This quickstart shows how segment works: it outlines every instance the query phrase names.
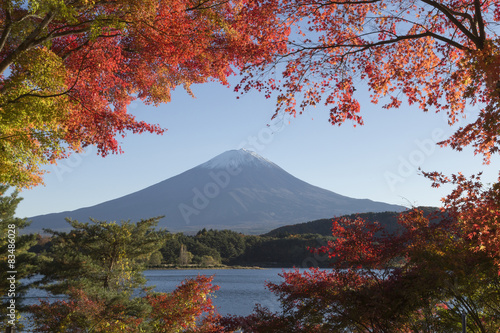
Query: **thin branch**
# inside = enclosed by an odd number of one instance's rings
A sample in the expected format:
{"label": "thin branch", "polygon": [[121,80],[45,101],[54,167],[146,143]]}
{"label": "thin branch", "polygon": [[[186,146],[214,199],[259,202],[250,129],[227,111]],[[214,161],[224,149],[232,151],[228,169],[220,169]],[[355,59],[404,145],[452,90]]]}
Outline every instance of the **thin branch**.
{"label": "thin branch", "polygon": [[229,0],[223,1],[219,3],[215,2],[215,3],[211,5],[205,6],[204,5],[212,1],[210,0],[204,0],[206,1],[201,1],[196,5],[195,6],[186,8],[185,11],[203,10],[215,8],[220,5],[225,4],[229,2]]}
{"label": "thin branch", "polygon": [[0,140],[7,140],[12,138],[17,137],[25,136],[26,134],[17,133],[17,134],[4,135],[0,135]]}
{"label": "thin branch", "polygon": [[[66,95],[74,86],[74,85],[69,89],[68,89],[63,92],[55,94],[46,95],[34,94],[30,92],[31,93],[26,93],[18,96],[18,97],[13,100],[8,101],[0,106],[1,107],[3,107],[7,105],[7,104],[11,104],[15,103],[21,99],[28,97],[47,98],[51,98],[58,97],[64,95]],[[76,80],[75,83],[76,85]]]}
{"label": "thin branch", "polygon": [[310,6],[315,6],[324,7],[332,5],[346,5],[353,4],[351,5],[363,4],[367,4],[379,2],[383,1],[381,0],[361,0],[359,1],[331,1],[323,2],[303,3],[296,4],[299,6],[305,6],[303,5]]}
{"label": "thin branch", "polygon": [[19,19],[15,20],[15,23],[19,23],[25,20],[25,19],[34,18],[41,20],[43,20],[43,17],[42,17],[38,15],[33,14],[29,14],[24,16]]}
{"label": "thin branch", "polygon": [[394,44],[404,40],[414,39],[418,39],[426,37],[432,37],[445,42],[459,49],[463,50],[467,50],[468,48],[458,43],[443,36],[441,36],[429,31],[423,33],[410,35],[398,36],[395,38],[381,41],[373,43],[361,44],[344,44],[324,45],[314,46],[308,47],[296,44],[291,43],[291,45],[296,46],[301,48],[284,56],[288,56],[299,53],[305,50],[320,50],[325,49],[348,48],[356,48],[356,50],[347,52],[346,54],[351,54],[359,52],[362,52],[371,48],[389,44]]}
{"label": "thin branch", "polygon": [[36,39],[34,42],[35,45],[39,45],[51,40],[62,37],[66,36],[73,35],[83,34],[89,31],[90,31],[90,27],[88,28],[77,30],[70,30],[62,32],[58,34],[50,35],[50,34],[42,38]]}
{"label": "thin branch", "polygon": [[64,62],[69,56],[71,54],[80,50],[84,47],[89,44],[90,40],[91,39],[87,39],[86,41],[77,47],[68,51],[63,55],[62,54],[61,58]]}
{"label": "thin branch", "polygon": [[0,107],[4,107],[8,104],[16,103],[18,101],[23,98],[29,97],[46,98],[50,98],[59,97],[65,95],[66,95],[75,87],[78,82],[81,73],[84,69],[83,65],[88,55],[91,51],[91,49],[88,50],[88,51],[83,57],[78,70],[77,75],[71,87],[60,93],[47,95],[34,94],[30,92],[30,93],[23,94],[19,96],[13,100],[8,101],[0,106]]}

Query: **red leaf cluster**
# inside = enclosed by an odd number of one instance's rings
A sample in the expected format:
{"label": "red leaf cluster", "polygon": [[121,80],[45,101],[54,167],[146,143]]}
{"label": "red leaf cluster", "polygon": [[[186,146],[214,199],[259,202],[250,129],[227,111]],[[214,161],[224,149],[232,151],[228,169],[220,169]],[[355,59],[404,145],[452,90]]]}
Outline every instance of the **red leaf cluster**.
{"label": "red leaf cluster", "polygon": [[452,331],[459,329],[460,317],[463,312],[471,319],[470,328],[485,332],[499,324],[500,278],[497,273],[498,269],[490,257],[474,250],[474,242],[465,237],[457,220],[450,215],[436,212],[428,216],[416,208],[402,214],[399,219],[400,230],[391,234],[384,234],[383,229],[378,223],[366,221],[359,218],[351,219],[342,218],[334,221],[332,231],[334,238],[328,245],[316,250],[328,253],[334,260],[332,270],[312,269],[305,271],[296,270],[282,273],[284,281],[278,284],[268,283],[268,288],[277,295],[282,306],[282,312],[273,313],[264,308],[257,308],[251,316],[223,318],[222,323],[229,329],[241,329],[245,332],[416,332],[427,331],[431,332]]}
{"label": "red leaf cluster", "polygon": [[281,25],[291,28],[287,51],[278,53],[267,61],[250,66],[250,72],[236,89],[246,91],[253,88],[265,92],[266,96],[277,93],[277,106],[276,115],[280,112],[301,113],[310,107],[323,105],[330,110],[329,121],[336,126],[350,119],[355,125],[363,123],[358,100],[364,96],[356,92],[363,83],[368,90],[372,103],[384,102],[383,108],[399,108],[404,100],[410,105],[417,104],[422,111],[446,112],[450,124],[456,123],[466,112],[469,107],[476,105],[481,109],[475,122],[460,129],[442,144],[460,150],[467,145],[471,145],[487,159],[499,149],[499,114],[500,60],[498,26],[498,1],[493,0],[481,1],[436,1],[432,0],[418,1],[385,0],[375,1],[338,1],[320,2],[313,0],[281,0],[278,15],[285,17]]}

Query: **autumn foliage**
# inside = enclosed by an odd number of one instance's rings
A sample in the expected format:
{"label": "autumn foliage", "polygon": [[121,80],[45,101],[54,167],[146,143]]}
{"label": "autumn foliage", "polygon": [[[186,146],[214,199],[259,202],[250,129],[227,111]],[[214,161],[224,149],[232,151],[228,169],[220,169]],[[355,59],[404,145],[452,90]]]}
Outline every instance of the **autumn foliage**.
{"label": "autumn foliage", "polygon": [[119,223],[93,220],[89,224],[67,219],[73,229],[69,232],[52,232],[51,248],[39,257],[38,273],[43,277],[32,284],[55,295],[64,296],[59,300],[40,300],[39,304],[31,305],[29,309],[32,326],[35,332],[158,332],[217,332],[219,328],[217,321],[218,316],[212,303],[211,297],[218,287],[212,285],[212,277],[199,276],[185,281],[170,293],[153,292],[151,287],[145,287],[146,280],[143,274],[147,260],[171,237],[164,231],[155,230],[159,217],[132,223],[126,220]]}
{"label": "autumn foliage", "polygon": [[36,327],[33,332],[117,332],[183,332],[187,331],[209,333],[220,332],[220,328],[216,322],[215,308],[212,304],[210,296],[217,288],[211,284],[212,278],[200,276],[194,279],[186,280],[171,293],[150,293],[142,299],[137,301],[149,306],[145,312],[138,314],[131,314],[131,310],[118,302],[111,303],[102,298],[93,297],[82,290],[72,290],[69,294],[69,299],[52,302],[41,300],[40,304],[31,306],[30,311]]}
{"label": "autumn foliage", "polygon": [[[277,95],[277,111],[295,115],[315,105],[329,108],[329,122],[335,126],[350,121],[355,125],[363,124],[359,99],[362,85],[368,89],[372,103],[382,103],[383,108],[398,108],[405,102],[422,110],[446,113],[449,124],[454,124],[473,107],[478,111],[469,122],[441,143],[459,151],[470,145],[488,164],[500,148],[500,6],[498,0],[387,0],[319,1],[315,0],[157,1],[29,1],[23,6],[17,1],[6,1],[1,6],[0,71],[0,182],[26,187],[41,182],[39,165],[59,159],[88,145],[96,145],[102,155],[121,151],[114,136],[144,132],[162,133],[164,129],[135,120],[125,109],[136,98],[152,104],[167,102],[172,89],[213,79],[225,84],[235,68],[243,69],[243,79],[235,90],[245,92],[255,88],[267,96]],[[486,188],[478,175],[468,178],[460,174],[449,176],[436,172],[427,172],[434,185],[453,184],[456,188],[445,198],[441,215],[427,216],[415,209],[400,216],[400,230],[388,235],[380,225],[360,219],[335,219],[331,230],[335,240],[314,251],[328,254],[335,262],[331,270],[285,271],[282,284],[269,284],[269,289],[279,297],[283,311],[277,314],[259,306],[250,316],[217,318],[205,296],[213,290],[208,280],[188,281],[172,294],[146,296],[152,315],[148,317],[157,331],[195,329],[260,332],[459,332],[462,313],[467,315],[470,332],[496,332],[500,326],[500,186],[498,182]],[[91,308],[97,316],[103,304],[75,291],[75,302],[40,304],[42,313],[58,310],[62,317],[53,325],[65,325],[65,315]],[[208,322],[193,326],[202,311],[208,312]]]}
{"label": "autumn foliage", "polygon": [[148,303],[152,306],[152,310],[149,319],[154,327],[154,332],[180,332],[184,331],[210,333],[222,332],[222,328],[218,323],[219,316],[212,302],[211,296],[220,287],[210,285],[213,277],[199,276],[197,278],[184,280],[172,293],[152,293],[146,297]]}
{"label": "autumn foliage", "polygon": [[456,175],[452,175],[448,177],[438,172],[433,172],[429,173],[424,173],[427,177],[433,180],[433,186],[438,187],[444,184],[451,184],[456,187],[450,194],[443,199],[444,209],[457,218],[464,233],[467,238],[477,244],[477,250],[488,253],[495,261],[500,266],[500,259],[499,255],[500,243],[500,181],[489,187],[485,187],[481,180],[481,173],[468,178],[461,174]]}
{"label": "autumn foliage", "polygon": [[64,157],[89,145],[96,145],[101,155],[122,152],[116,138],[131,133],[150,132],[160,134],[165,130],[159,126],[136,120],[126,109],[135,98],[150,104],[169,102],[172,89],[181,86],[190,92],[190,85],[211,80],[227,84],[227,77],[244,64],[266,59],[273,53],[286,47],[282,40],[288,28],[280,28],[275,14],[278,2],[240,0],[225,2],[211,0],[201,1],[171,0],[167,1],[133,0],[107,1],[59,1],[31,0],[23,2],[11,0],[3,1],[0,7],[0,182],[21,187],[36,185],[42,181],[40,166]]}
{"label": "autumn foliage", "polygon": [[500,279],[495,261],[484,252],[475,250],[475,243],[464,237],[456,220],[447,215],[427,216],[417,209],[400,215],[400,230],[392,234],[384,234],[381,226],[376,223],[358,219],[341,219],[334,221],[332,231],[336,239],[327,245],[311,251],[327,253],[334,261],[332,270],[314,269],[303,271],[296,269],[282,274],[284,281],[278,284],[268,284],[269,289],[278,296],[283,310],[277,314],[258,307],[251,316],[224,318],[223,323],[231,330],[241,328],[245,332],[454,332],[461,330],[461,316],[464,312],[468,318],[468,329],[472,332],[495,332],[500,325]]}
{"label": "autumn foliage", "polygon": [[256,89],[265,92],[268,97],[277,92],[277,112],[284,111],[294,115],[314,106],[326,106],[330,109],[329,122],[337,126],[349,120],[355,124],[363,124],[359,100],[364,94],[362,87],[368,88],[372,104],[382,102],[383,108],[399,108],[404,100],[410,105],[414,104],[424,111],[446,112],[450,125],[454,123],[472,106],[478,106],[480,110],[476,120],[458,131],[443,143],[459,150],[468,145],[474,146],[477,153],[483,154],[486,158],[498,151],[499,115],[499,80],[500,58],[497,26],[500,19],[500,7],[497,0],[444,1],[424,0],[417,1],[397,0],[351,1],[281,0],[278,13],[286,18],[285,24],[293,27],[289,36],[287,53],[278,53],[271,59],[249,67],[249,72],[237,89],[245,91]]}
{"label": "autumn foliage", "polygon": [[[268,96],[277,95],[276,115],[283,112],[295,115],[316,106],[329,109],[329,122],[335,126],[350,121],[356,126],[363,124],[360,101],[368,90],[372,104],[381,103],[383,108],[399,108],[404,104],[415,105],[425,112],[445,113],[450,126],[467,115],[467,122],[440,144],[460,151],[469,146],[488,164],[500,148],[500,40],[498,26],[500,19],[500,4],[494,0],[446,1],[422,0],[414,1],[379,0],[369,1],[339,1],[281,0],[280,13],[287,20],[283,22],[292,27],[288,42],[288,50],[256,65],[248,65],[248,72],[236,89],[243,92],[255,89],[262,91]],[[423,173],[433,180],[435,187],[445,183],[457,186],[444,200],[444,210],[455,219],[455,227],[461,240],[471,247],[471,256],[485,254],[497,264],[500,241],[498,227],[500,212],[499,183],[484,185],[479,175],[468,178],[461,174],[448,176],[435,172]],[[361,261],[364,265],[377,262],[386,255],[385,240],[379,240],[378,246],[366,248],[366,244],[372,242],[378,227],[363,225],[363,221],[354,221],[350,226],[355,229],[369,228],[366,233],[357,233],[356,239],[346,239],[344,244],[338,242],[330,249],[345,256],[344,260]],[[342,232],[343,224],[334,226],[334,232]],[[344,251],[347,246],[351,252]]]}
{"label": "autumn foliage", "polygon": [[69,332],[73,333],[89,331],[100,332],[135,332],[138,326],[143,322],[143,318],[127,315],[126,307],[120,304],[107,304],[106,299],[99,299],[88,295],[82,290],[71,290],[68,300],[49,301],[41,300],[39,304],[31,306],[30,310],[35,327],[33,332]]}

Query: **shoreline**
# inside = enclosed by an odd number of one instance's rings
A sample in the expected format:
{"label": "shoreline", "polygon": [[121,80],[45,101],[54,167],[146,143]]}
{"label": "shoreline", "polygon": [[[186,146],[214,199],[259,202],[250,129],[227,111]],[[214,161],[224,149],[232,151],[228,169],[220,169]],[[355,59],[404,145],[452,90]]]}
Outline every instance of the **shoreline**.
{"label": "shoreline", "polygon": [[239,265],[233,266],[220,265],[216,266],[199,266],[195,265],[191,266],[176,266],[167,265],[163,266],[147,267],[146,270],[208,270],[221,269],[219,270],[234,269],[263,270],[269,268],[257,266],[237,266]]}

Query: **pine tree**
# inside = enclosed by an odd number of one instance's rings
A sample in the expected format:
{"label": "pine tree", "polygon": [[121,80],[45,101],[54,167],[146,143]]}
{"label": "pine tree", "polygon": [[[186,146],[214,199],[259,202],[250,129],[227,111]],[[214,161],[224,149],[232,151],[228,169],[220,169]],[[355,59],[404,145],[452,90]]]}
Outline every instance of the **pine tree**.
{"label": "pine tree", "polygon": [[[91,219],[91,223],[82,223],[75,220],[67,219],[72,228],[71,232],[45,231],[52,234],[53,246],[47,254],[47,259],[41,266],[40,273],[45,277],[39,282],[40,287],[54,294],[64,294],[79,301],[83,299],[89,303],[98,304],[100,309],[104,309],[100,317],[100,322],[110,322],[116,320],[126,322],[134,318],[139,319],[149,312],[150,308],[145,300],[139,297],[132,297],[135,289],[144,288],[146,280],[142,274],[152,253],[157,252],[164,244],[169,235],[166,231],[159,231],[153,230],[161,217],[157,217],[134,223],[125,220],[120,223],[101,221]],[[81,326],[85,327],[98,324],[84,321]]]}
{"label": "pine tree", "polygon": [[[17,316],[22,308],[21,304],[22,298],[28,287],[27,285],[21,285],[20,280],[29,276],[35,272],[34,259],[35,255],[28,252],[28,249],[36,243],[36,235],[19,235],[20,230],[29,225],[29,222],[25,219],[15,217],[15,212],[19,203],[23,199],[18,196],[17,190],[13,192],[9,195],[5,195],[8,190],[8,186],[0,185],[0,274],[0,293],[3,297],[0,312],[0,322],[5,324],[11,327],[12,320],[17,321]],[[15,304],[15,309],[11,312],[8,308],[8,304]],[[16,303],[10,303],[12,299]],[[11,287],[14,283],[15,288]]]}

